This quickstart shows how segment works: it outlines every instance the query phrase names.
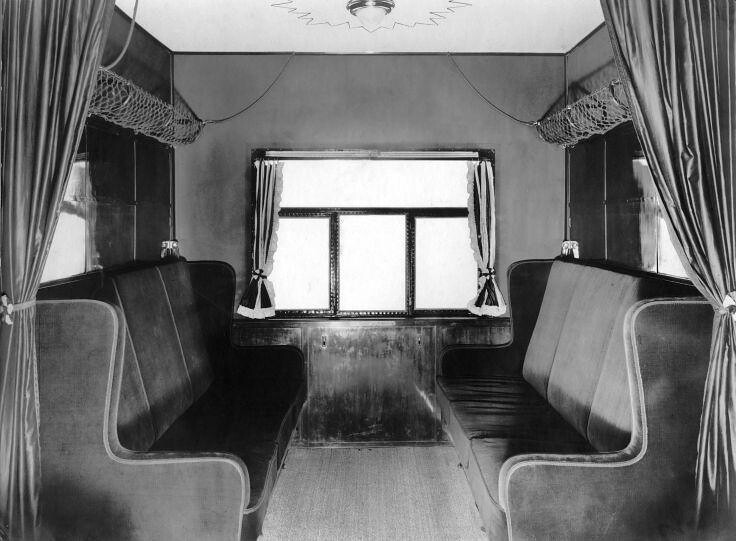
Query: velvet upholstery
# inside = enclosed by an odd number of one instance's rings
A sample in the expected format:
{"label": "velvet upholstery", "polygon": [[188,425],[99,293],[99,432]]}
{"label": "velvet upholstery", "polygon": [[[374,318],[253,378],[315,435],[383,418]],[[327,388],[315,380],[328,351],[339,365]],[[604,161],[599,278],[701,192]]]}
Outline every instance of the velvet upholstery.
{"label": "velvet upholstery", "polygon": [[509,297],[516,300],[510,304],[511,340],[506,344],[490,346],[470,346],[452,347],[443,352],[438,370],[440,375],[451,377],[509,374],[520,374],[522,365],[537,319],[552,263],[550,260],[530,260],[513,263],[507,271],[507,280],[509,291]]}
{"label": "velvet upholstery", "polygon": [[119,303],[125,315],[125,323],[131,339],[132,358],[139,372],[157,438],[193,403],[192,378],[189,373],[166,291],[156,268],[124,273],[114,277],[113,281]]}
{"label": "velvet upholstery", "polygon": [[136,453],[123,448],[118,441],[116,426],[122,374],[122,355],[125,342],[121,317],[111,305],[91,300],[41,301],[37,303],[41,453],[43,477],[40,505],[44,534],[58,540],[104,539],[108,540],[167,539],[197,539],[206,540],[239,539],[243,523],[243,514],[250,491],[246,466],[238,457],[220,453]]}
{"label": "velvet upholstery", "polygon": [[[585,436],[593,395],[598,384],[606,348],[612,337],[617,316],[621,311],[625,312],[634,301],[631,293],[637,278],[593,268],[584,268],[573,292],[570,304],[561,331],[547,385],[547,401],[579,432]],[[621,361],[617,366],[622,372],[626,369]],[[555,265],[566,265],[560,261]]]}
{"label": "velvet upholstery", "polygon": [[[548,453],[517,455],[506,461],[499,476],[499,503],[506,511],[511,538],[526,539],[538,537],[574,539],[612,539],[697,538],[694,528],[695,468],[700,407],[706,374],[712,323],[712,308],[704,301],[681,299],[663,299],[640,302],[629,310],[623,330],[627,354],[626,361],[629,381],[636,390],[631,396],[634,421],[631,442],[625,449],[615,453],[565,454]],[[554,504],[564,500],[565,505]]]}
{"label": "velvet upholstery", "polygon": [[177,333],[190,382],[193,400],[197,400],[208,388],[213,378],[213,373],[202,327],[197,311],[197,307],[191,282],[189,266],[184,261],[172,264],[163,265],[156,268],[163,284]]}
{"label": "velvet upholstery", "polygon": [[[575,496],[576,507],[567,508],[568,494],[560,489],[580,492],[598,502],[610,502],[620,510],[634,504],[626,492],[632,485],[643,491],[644,507],[676,498],[678,511],[668,514],[657,507],[655,514],[666,528],[684,529],[692,515],[679,513],[687,495],[669,496],[661,479],[648,484],[646,478],[656,474],[637,469],[637,484],[627,485],[631,477],[611,475],[614,488],[598,483],[586,467],[566,478],[566,467],[557,471],[553,486],[538,487],[539,479],[532,474],[517,486],[513,484],[517,462],[524,463],[525,457],[538,457],[536,465],[559,456],[572,463],[579,456],[582,463],[604,463],[621,471],[634,457],[647,451],[643,416],[637,417],[636,404],[647,402],[646,392],[655,393],[651,398],[661,408],[669,387],[694,386],[696,390],[677,400],[692,400],[691,411],[698,412],[697,396],[705,374],[691,368],[692,355],[707,357],[711,315],[692,287],[679,281],[555,260],[549,274],[538,316],[520,373],[510,373],[502,362],[496,374],[478,362],[479,374],[470,376],[463,369],[462,376],[438,376],[438,402],[443,425],[456,447],[488,533],[493,540],[513,534],[513,538],[614,538],[622,533],[640,537],[637,527],[652,534],[650,527],[601,524],[586,508],[608,517],[612,511]],[[676,442],[671,441],[647,460],[679,464],[666,472],[685,488],[684,476],[691,475],[695,455],[674,458]],[[680,418],[676,415],[659,416],[658,436],[670,432],[690,436],[686,445],[693,446],[697,432],[697,413]],[[647,370],[661,371],[656,385],[649,388],[636,385],[636,373]],[[661,315],[662,323],[652,316],[639,320],[635,314],[646,313],[649,306],[668,306]],[[459,350],[444,360],[445,374],[454,374],[451,366],[466,350]],[[514,501],[507,498],[508,478],[513,486]],[[646,351],[639,347],[637,340],[648,340]],[[519,300],[509,297],[513,314]],[[670,366],[669,374],[659,368],[660,363]],[[545,493],[547,501],[542,503],[538,493]],[[597,491],[613,493],[602,498]],[[685,346],[683,335],[693,341]],[[512,502],[523,502],[519,508]]]}
{"label": "velvet upholstery", "polygon": [[[569,272],[551,272],[547,286],[541,295],[542,301],[539,316],[530,339],[522,372],[524,377],[536,390],[540,395],[546,397],[548,384],[563,325],[571,304],[573,293],[584,268],[579,266],[569,266]],[[556,262],[552,265],[559,267],[560,263]]]}
{"label": "velvet upholstery", "polygon": [[[119,357],[119,397],[115,412],[116,440],[125,453],[142,453],[153,458],[181,454],[217,453],[234,458],[241,464],[248,488],[242,510],[242,537],[254,540],[259,534],[270,496],[305,399],[304,362],[299,349],[287,347],[263,348],[238,348],[229,343],[229,330],[234,299],[234,274],[228,265],[217,262],[177,262],[122,269],[108,273],[95,293],[97,297],[120,308],[122,348]],[[54,285],[54,293],[63,296],[65,292]]]}

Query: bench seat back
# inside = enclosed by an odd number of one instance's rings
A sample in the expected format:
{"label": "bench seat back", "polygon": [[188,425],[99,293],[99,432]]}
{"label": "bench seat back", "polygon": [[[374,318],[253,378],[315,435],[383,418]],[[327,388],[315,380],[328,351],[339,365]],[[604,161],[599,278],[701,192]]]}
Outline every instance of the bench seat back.
{"label": "bench seat back", "polygon": [[632,431],[632,404],[624,348],[623,323],[628,309],[640,300],[664,296],[693,295],[692,288],[679,282],[643,275],[639,276],[570,262],[555,261],[552,266],[540,311],[526,354],[522,371],[524,378],[596,449],[603,452],[621,450],[629,444]]}
{"label": "bench seat back", "polygon": [[195,303],[188,265],[184,261],[115,274],[110,279],[110,292],[114,301],[123,311],[127,336],[118,419],[118,430],[121,444],[133,450],[147,450],[185,410],[191,406],[209,387],[213,380],[213,372]]}

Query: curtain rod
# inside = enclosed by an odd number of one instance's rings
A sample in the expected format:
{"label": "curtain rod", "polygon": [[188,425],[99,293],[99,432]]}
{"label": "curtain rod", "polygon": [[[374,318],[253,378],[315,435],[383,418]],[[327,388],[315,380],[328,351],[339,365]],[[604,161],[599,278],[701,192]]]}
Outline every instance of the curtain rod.
{"label": "curtain rod", "polygon": [[338,150],[316,151],[265,150],[265,158],[288,159],[478,159],[481,154],[477,151],[386,151],[364,150]]}

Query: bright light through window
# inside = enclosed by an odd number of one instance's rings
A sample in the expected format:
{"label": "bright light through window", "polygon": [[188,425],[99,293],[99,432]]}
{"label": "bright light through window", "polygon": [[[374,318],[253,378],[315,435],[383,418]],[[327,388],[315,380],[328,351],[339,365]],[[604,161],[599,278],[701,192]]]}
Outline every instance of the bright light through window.
{"label": "bright light through window", "polygon": [[451,161],[403,160],[293,160],[284,162],[283,174],[284,184],[281,203],[282,207],[445,207],[467,207],[467,162],[461,160]]}
{"label": "bright light through window", "polygon": [[277,306],[282,310],[313,309],[329,309],[329,220],[325,218],[280,218],[277,248],[274,258],[274,269],[269,278],[274,285]]}
{"label": "bright light through window", "polygon": [[[277,310],[292,311],[318,310],[327,314],[412,313],[464,310],[477,290],[477,267],[470,247],[467,211],[467,185],[468,163],[465,159],[447,160],[339,159],[285,159],[283,167],[283,184],[278,241],[271,278],[274,284]],[[337,294],[330,298],[331,289]]]}
{"label": "bright light through window", "polygon": [[405,219],[404,215],[394,216],[340,216],[340,309],[347,311],[368,311],[372,310],[403,311],[406,307],[405,288],[406,284]]}
{"label": "bright light through window", "polygon": [[88,180],[87,161],[78,161],[73,164],[50,249],[42,275],[42,282],[64,278],[86,272],[86,245],[87,223],[84,200],[87,196]]}
{"label": "bright light through window", "polygon": [[416,218],[416,280],[415,305],[417,309],[465,308],[477,290],[477,267],[470,244],[468,218]]}

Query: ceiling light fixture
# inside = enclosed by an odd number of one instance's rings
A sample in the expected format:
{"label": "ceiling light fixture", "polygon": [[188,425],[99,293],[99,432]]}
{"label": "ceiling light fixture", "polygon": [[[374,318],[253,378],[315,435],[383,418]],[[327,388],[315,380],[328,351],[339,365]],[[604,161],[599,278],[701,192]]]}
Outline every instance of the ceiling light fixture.
{"label": "ceiling light fixture", "polygon": [[377,29],[381,24],[385,17],[392,11],[396,3],[392,0],[349,0],[346,7],[349,12],[358,19],[363,27],[370,31]]}
{"label": "ceiling light fixture", "polygon": [[272,7],[281,9],[308,26],[324,26],[333,28],[360,29],[372,34],[381,30],[410,29],[422,27],[436,27],[446,21],[460,9],[472,6],[473,0],[296,0],[269,0]]}

